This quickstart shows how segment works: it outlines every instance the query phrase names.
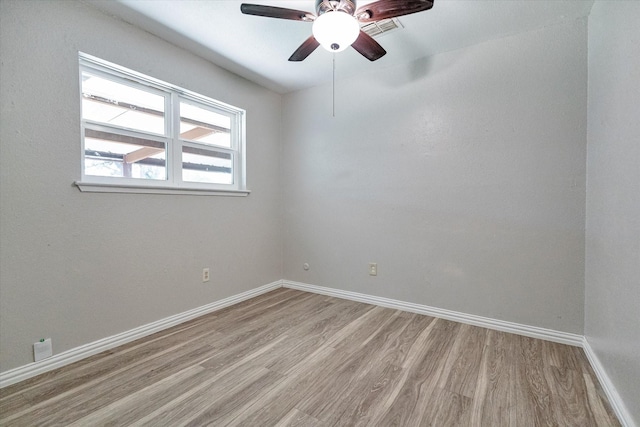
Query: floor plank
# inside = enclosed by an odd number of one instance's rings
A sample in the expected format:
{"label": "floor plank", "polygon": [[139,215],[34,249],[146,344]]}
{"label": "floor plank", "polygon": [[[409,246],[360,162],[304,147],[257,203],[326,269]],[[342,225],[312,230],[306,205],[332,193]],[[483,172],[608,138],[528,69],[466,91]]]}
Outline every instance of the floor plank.
{"label": "floor plank", "polygon": [[278,289],[31,379],[0,390],[0,426],[172,425],[261,426],[522,426],[555,425],[620,426],[582,349],[406,312],[289,289]]}
{"label": "floor plank", "polygon": [[487,342],[484,347],[478,379],[474,396],[471,420],[471,425],[504,426],[516,426],[515,371],[516,367],[514,354],[516,350],[516,336],[498,331],[487,331]]}

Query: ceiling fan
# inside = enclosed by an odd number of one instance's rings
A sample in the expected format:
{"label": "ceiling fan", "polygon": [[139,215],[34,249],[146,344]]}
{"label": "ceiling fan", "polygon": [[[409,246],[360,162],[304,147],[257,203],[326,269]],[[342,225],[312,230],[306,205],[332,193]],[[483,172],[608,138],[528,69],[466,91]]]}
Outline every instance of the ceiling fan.
{"label": "ceiling fan", "polygon": [[312,35],[299,46],[288,61],[302,61],[306,58],[320,45],[331,52],[339,52],[351,46],[358,52],[371,61],[375,61],[385,55],[386,51],[370,36],[360,29],[359,22],[372,22],[427,10],[433,8],[433,0],[379,0],[356,8],[356,0],[316,0],[316,15],[308,12],[285,8],[253,4],[241,4],[241,10],[242,14],[309,22],[313,22]]}

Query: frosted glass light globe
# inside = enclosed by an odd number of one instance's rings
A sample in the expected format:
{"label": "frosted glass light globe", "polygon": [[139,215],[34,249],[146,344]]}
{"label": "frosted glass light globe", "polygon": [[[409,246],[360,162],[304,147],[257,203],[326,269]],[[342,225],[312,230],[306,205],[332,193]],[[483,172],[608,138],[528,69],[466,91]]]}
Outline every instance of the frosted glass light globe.
{"label": "frosted glass light globe", "polygon": [[312,31],[315,38],[326,50],[333,52],[339,52],[344,50],[352,44],[358,37],[360,30],[359,24],[353,16],[341,11],[328,11],[316,18],[313,24]]}

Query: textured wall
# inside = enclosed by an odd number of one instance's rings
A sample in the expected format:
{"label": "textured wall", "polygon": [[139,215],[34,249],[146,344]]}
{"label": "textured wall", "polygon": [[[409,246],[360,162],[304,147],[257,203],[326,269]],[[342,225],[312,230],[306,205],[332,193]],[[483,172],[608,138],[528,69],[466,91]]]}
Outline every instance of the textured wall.
{"label": "textured wall", "polygon": [[[331,86],[323,86],[285,95],[283,109],[284,134],[283,175],[285,218],[284,278],[574,333],[583,333],[584,269],[584,228],[587,80],[587,27],[584,19],[481,44],[338,82],[336,89],[336,118],[331,117]],[[367,262],[378,262],[378,277],[368,277]],[[304,262],[312,264],[308,272],[301,269]],[[340,60],[337,56],[337,71],[340,75]]]}
{"label": "textured wall", "polygon": [[[281,249],[279,163],[281,97],[140,30],[78,2],[30,2],[0,1],[1,82],[0,181],[1,234],[0,268],[0,372],[32,362],[32,343],[42,337],[52,337],[56,353],[281,279]],[[72,183],[80,178],[80,146],[78,50],[243,108],[247,110],[248,186],[252,194],[245,198],[159,195],[101,194],[81,193]],[[201,283],[201,268],[211,267],[211,283]]]}
{"label": "textured wall", "polygon": [[589,20],[589,73],[586,253],[585,335],[637,424],[640,424],[640,120],[640,2],[607,2],[599,1],[594,4]]}

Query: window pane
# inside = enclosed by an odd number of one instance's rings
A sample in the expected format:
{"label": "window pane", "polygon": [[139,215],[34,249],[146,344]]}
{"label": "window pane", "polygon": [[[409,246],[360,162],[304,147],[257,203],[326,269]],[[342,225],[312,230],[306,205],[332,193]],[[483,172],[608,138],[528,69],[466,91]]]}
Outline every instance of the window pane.
{"label": "window pane", "polygon": [[182,154],[182,181],[222,184],[233,184],[233,159],[231,154],[189,147],[184,146]]}
{"label": "window pane", "polygon": [[161,142],[98,131],[86,128],[85,135],[84,170],[86,175],[119,177],[158,180],[166,180],[166,155],[165,144]]}
{"label": "window pane", "polygon": [[165,97],[97,76],[83,70],[82,75],[82,117],[86,119],[150,133],[165,134]]}
{"label": "window pane", "polygon": [[180,138],[210,145],[214,145],[231,148],[231,139],[230,135],[231,119],[227,116],[205,108],[184,102],[180,102]]}

